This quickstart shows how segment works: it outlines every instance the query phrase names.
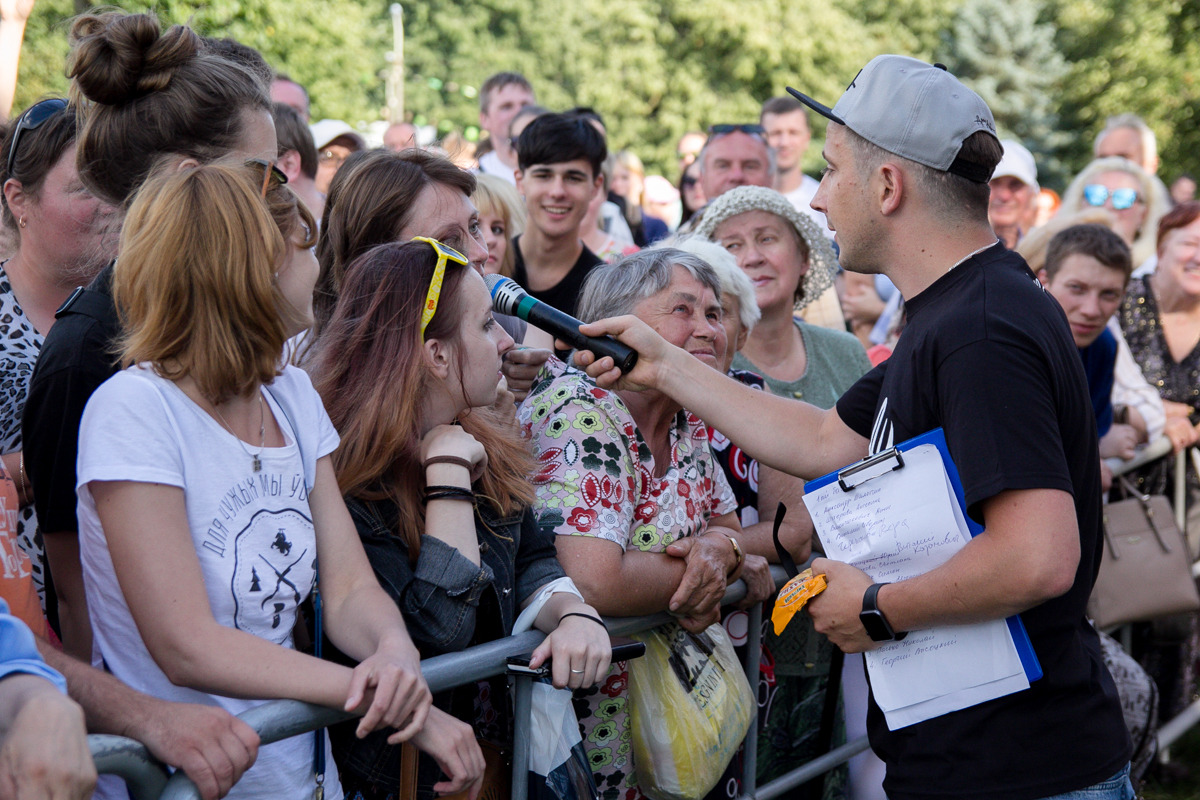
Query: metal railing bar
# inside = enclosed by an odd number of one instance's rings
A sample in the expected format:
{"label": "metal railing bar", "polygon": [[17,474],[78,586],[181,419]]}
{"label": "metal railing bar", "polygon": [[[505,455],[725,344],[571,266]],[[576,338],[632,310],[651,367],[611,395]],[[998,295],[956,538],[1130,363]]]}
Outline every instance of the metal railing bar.
{"label": "metal railing bar", "polygon": [[157,800],[168,782],[169,772],[165,765],[152,756],[144,744],[123,736],[100,734],[88,735],[88,743],[98,773],[116,775],[126,780],[132,800]]}
{"label": "metal railing bar", "polygon": [[754,795],[744,795],[737,800],[770,800],[806,783],[814,778],[839,766],[854,756],[868,749],[870,745],[866,736],[838,747],[790,772],[759,787]]}

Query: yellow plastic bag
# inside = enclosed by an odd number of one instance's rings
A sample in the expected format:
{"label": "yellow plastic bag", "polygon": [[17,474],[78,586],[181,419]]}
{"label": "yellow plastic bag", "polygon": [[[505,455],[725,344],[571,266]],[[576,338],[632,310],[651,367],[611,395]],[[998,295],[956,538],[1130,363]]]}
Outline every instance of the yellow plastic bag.
{"label": "yellow plastic bag", "polygon": [[642,792],[654,800],[690,800],[703,797],[715,786],[747,732],[755,709],[755,699],[723,626],[715,624],[699,634],[692,634],[673,622],[635,637],[646,643],[645,656],[629,661],[632,743],[637,779]]}

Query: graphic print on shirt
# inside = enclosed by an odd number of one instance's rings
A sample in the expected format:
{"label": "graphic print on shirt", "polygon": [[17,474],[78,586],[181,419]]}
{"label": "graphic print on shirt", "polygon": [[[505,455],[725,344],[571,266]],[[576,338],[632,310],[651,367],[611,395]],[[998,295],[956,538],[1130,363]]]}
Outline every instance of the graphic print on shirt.
{"label": "graphic print on shirt", "polygon": [[892,448],[894,444],[894,426],[891,420],[887,418],[888,399],[884,396],[879,405],[875,421],[873,425],[869,446],[869,454],[873,455]]}
{"label": "graphic print on shirt", "polygon": [[224,494],[218,506],[218,513],[204,539],[203,550],[222,559],[233,558],[229,587],[233,603],[233,624],[237,629],[279,644],[289,641],[295,621],[297,608],[310,593],[316,581],[316,555],[313,523],[307,512],[307,490],[300,474],[261,473],[240,480]]}

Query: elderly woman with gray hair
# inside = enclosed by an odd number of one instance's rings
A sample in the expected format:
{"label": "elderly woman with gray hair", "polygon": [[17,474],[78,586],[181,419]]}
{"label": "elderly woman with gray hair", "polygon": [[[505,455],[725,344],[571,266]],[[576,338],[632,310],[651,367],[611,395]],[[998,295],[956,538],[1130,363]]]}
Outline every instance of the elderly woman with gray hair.
{"label": "elderly woman with gray hair", "polygon": [[[709,447],[706,425],[659,391],[613,391],[598,388],[592,379],[574,367],[564,367],[535,384],[518,413],[538,459],[535,510],[543,527],[555,530],[559,561],[590,603],[604,615],[629,616],[671,611],[688,630],[699,631],[716,622],[726,585],[740,576],[744,557],[734,495]],[[706,262],[682,251],[666,248],[643,251],[592,271],[583,288],[577,313],[586,321],[616,314],[635,314],[664,337],[715,368],[721,368],[728,343],[722,321],[720,280]],[[625,702],[628,677],[623,664],[613,664],[608,680],[586,693],[587,712],[576,704],[601,796],[636,797],[637,782],[627,742],[628,710]]]}

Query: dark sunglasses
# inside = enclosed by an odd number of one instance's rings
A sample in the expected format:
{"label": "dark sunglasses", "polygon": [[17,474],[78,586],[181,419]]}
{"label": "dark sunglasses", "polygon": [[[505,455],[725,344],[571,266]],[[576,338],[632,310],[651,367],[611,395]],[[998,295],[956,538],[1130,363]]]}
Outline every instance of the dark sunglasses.
{"label": "dark sunglasses", "polygon": [[255,167],[262,170],[261,197],[265,199],[267,192],[271,189],[288,184],[288,177],[273,162],[262,159],[252,158],[245,161],[246,167]]}
{"label": "dark sunglasses", "polygon": [[765,136],[765,129],[760,124],[717,124],[709,126],[708,130],[709,136],[727,134],[735,132],[742,132],[751,135]]}
{"label": "dark sunglasses", "polygon": [[697,177],[691,176],[684,176],[681,180],[681,186],[686,187],[690,187],[696,185],[698,181]]}
{"label": "dark sunglasses", "polygon": [[1130,188],[1120,188],[1110,191],[1107,187],[1097,184],[1092,184],[1084,187],[1084,199],[1091,207],[1102,207],[1111,196],[1113,208],[1117,210],[1125,210],[1130,208],[1141,198],[1137,190]]}
{"label": "dark sunglasses", "polygon": [[67,108],[67,101],[60,98],[51,98],[39,102],[25,110],[18,119],[13,129],[12,139],[6,161],[6,175],[11,176],[15,165],[17,152],[22,136],[25,132],[35,130],[49,119]]}

